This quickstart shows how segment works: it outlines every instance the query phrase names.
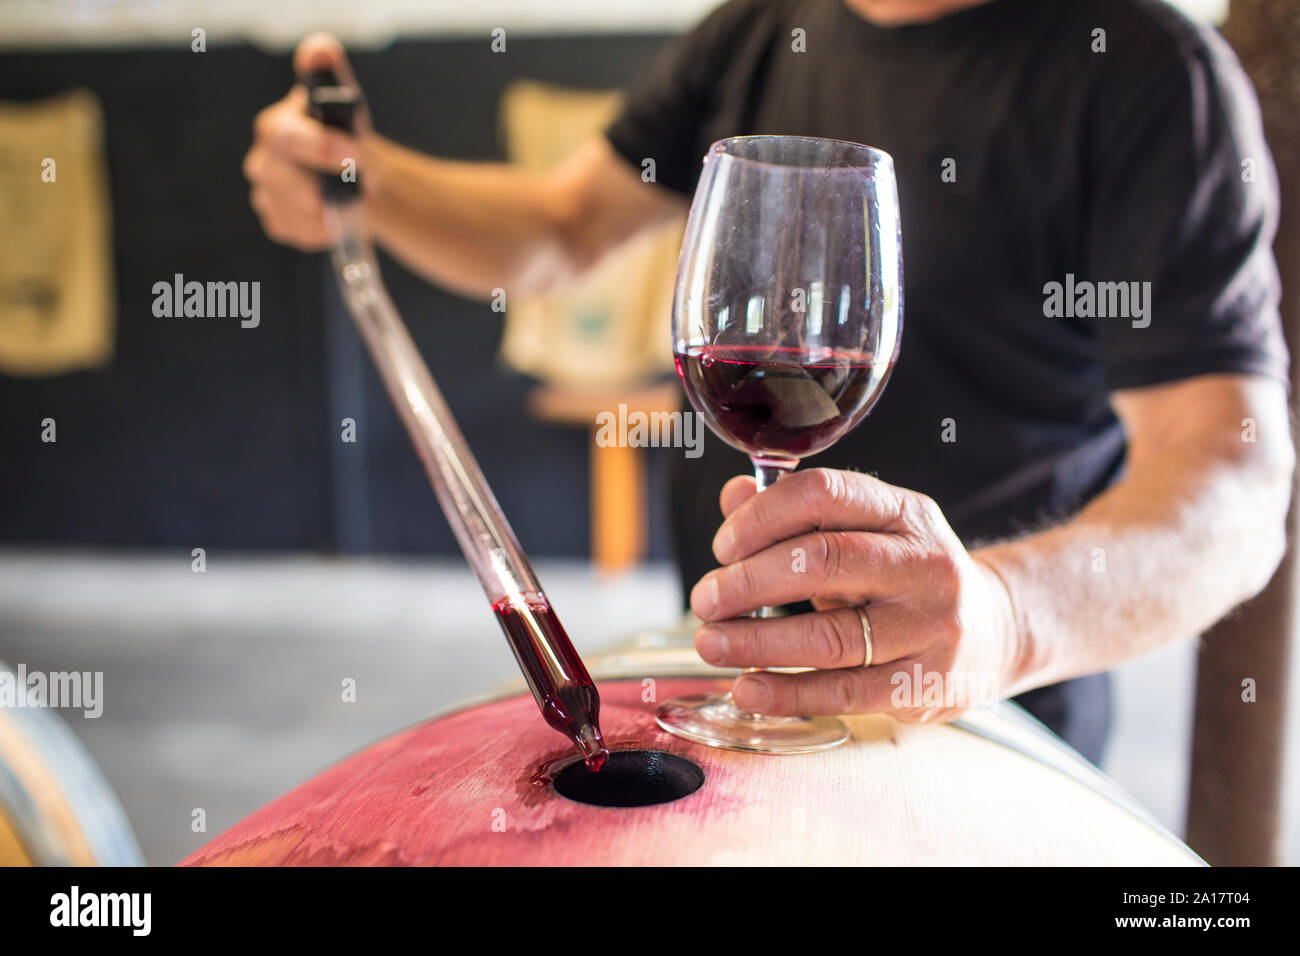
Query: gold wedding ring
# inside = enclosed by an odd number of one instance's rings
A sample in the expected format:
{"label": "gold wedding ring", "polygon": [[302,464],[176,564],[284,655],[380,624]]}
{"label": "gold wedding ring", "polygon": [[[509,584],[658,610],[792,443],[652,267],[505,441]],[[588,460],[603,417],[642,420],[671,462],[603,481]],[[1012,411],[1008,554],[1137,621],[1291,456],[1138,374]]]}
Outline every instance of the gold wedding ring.
{"label": "gold wedding ring", "polygon": [[864,662],[861,666],[866,668],[871,666],[873,657],[873,646],[871,625],[868,619],[865,607],[858,606],[856,610],[861,622],[865,648],[865,657]]}

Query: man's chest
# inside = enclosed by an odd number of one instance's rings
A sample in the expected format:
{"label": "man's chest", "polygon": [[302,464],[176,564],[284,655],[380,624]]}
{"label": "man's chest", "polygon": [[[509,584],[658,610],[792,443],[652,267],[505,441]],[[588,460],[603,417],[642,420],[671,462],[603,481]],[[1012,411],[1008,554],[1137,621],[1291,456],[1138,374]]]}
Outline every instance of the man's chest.
{"label": "man's chest", "polygon": [[706,135],[712,139],[747,133],[775,133],[829,137],[867,143],[893,155],[902,211],[905,252],[909,280],[941,281],[960,271],[974,282],[1040,284],[1080,258],[1087,194],[1085,92],[1057,90],[1033,57],[999,61],[995,51],[958,51],[949,56],[875,62],[865,56],[794,54],[777,47],[755,62],[749,87],[722,90]]}

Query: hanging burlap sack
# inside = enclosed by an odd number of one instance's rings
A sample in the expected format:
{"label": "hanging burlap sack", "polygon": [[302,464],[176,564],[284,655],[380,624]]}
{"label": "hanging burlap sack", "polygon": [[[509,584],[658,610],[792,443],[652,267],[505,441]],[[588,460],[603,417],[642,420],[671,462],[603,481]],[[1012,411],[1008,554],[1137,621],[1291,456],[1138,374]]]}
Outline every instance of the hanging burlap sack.
{"label": "hanging burlap sack", "polygon": [[[514,368],[551,385],[575,391],[616,389],[637,386],[672,368],[669,326],[673,281],[684,223],[675,223],[633,240],[560,292],[509,299],[502,356]],[[529,169],[542,170],[554,166],[613,119],[621,100],[617,92],[577,91],[531,81],[516,81],[504,93],[500,117],[509,159]]]}
{"label": "hanging burlap sack", "polygon": [[113,345],[114,314],[108,181],[103,146],[103,121],[98,99],[88,90],[78,90],[33,104],[0,104],[0,256],[0,372],[26,376],[50,375],[102,365],[110,359]]}

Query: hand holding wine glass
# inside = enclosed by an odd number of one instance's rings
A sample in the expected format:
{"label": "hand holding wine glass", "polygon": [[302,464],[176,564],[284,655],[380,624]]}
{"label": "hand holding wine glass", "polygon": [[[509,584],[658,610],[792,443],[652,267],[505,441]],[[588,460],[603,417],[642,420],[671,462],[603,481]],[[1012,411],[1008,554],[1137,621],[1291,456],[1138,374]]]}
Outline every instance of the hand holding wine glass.
{"label": "hand holding wine glass", "polygon": [[[825,449],[864,418],[881,394],[897,356],[901,330],[902,273],[897,194],[891,157],[861,144],[807,137],[747,136],[718,141],[709,150],[693,203],[678,268],[673,320],[673,344],[677,369],[691,402],[716,434],[752,458],[759,492],[795,468],[800,459]],[[730,695],[668,701],[656,714],[661,727],[699,743],[766,753],[806,753],[837,745],[847,739],[847,727],[835,718],[764,717],[739,710]],[[767,617],[771,610],[760,607],[754,616]]]}
{"label": "hand holding wine glass", "polygon": [[[905,723],[944,720],[1024,689],[1027,663],[1016,636],[1016,622],[1005,584],[979,552],[968,553],[933,499],[860,473],[811,468],[793,475],[759,495],[751,478],[733,477],[720,494],[724,520],[712,544],[722,566],[703,577],[691,594],[692,609],[705,623],[696,633],[696,647],[706,661],[720,667],[813,669],[797,674],[751,672],[738,679],[733,689],[738,706],[770,715],[886,712]],[[767,620],[738,616],[761,604],[811,601],[815,611]],[[858,608],[869,607],[873,638],[872,667],[863,668],[865,649]],[[791,552],[805,556],[801,574],[789,574]]]}

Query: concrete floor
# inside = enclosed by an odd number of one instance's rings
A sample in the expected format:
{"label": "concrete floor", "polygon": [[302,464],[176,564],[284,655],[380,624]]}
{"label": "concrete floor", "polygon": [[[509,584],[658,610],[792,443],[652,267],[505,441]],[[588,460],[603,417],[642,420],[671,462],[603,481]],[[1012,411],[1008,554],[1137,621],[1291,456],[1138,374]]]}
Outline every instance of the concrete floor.
{"label": "concrete floor", "polygon": [[[0,549],[0,660],[41,671],[74,670],[104,672],[104,715],[97,719],[59,712],[100,765],[127,812],[148,863],[172,864],[252,811],[349,752],[425,716],[453,706],[518,673],[476,582],[461,562],[364,558],[278,557],[208,554],[206,574],[193,573],[189,554],[66,552]],[[1119,673],[1116,730],[1105,769],[1176,833],[1182,829],[1193,679],[1193,648],[1188,644],[1133,664]],[[601,577],[581,563],[542,561],[536,570],[580,651],[588,653],[641,629],[670,626],[678,617],[676,580],[669,567],[653,567],[615,578]],[[344,703],[341,687],[347,677],[356,681],[356,703]],[[206,811],[207,832],[191,831],[195,808]],[[1300,840],[1292,834],[1289,862],[1300,862]]]}

